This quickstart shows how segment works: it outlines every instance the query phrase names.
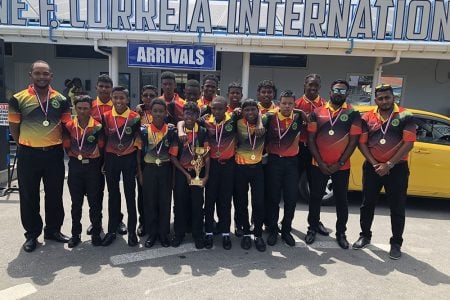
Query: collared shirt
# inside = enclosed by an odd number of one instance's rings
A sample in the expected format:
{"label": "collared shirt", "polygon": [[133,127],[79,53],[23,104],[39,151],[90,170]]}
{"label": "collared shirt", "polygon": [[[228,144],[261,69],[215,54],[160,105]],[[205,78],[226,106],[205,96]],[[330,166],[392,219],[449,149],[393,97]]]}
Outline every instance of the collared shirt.
{"label": "collared shirt", "polygon": [[141,137],[144,143],[144,152],[145,150],[144,159],[145,163],[156,164],[157,159],[159,159],[160,163],[169,162],[170,160],[169,150],[173,143],[175,143],[177,134],[175,128],[170,128],[165,122],[160,130],[154,124],[150,124],[150,126],[145,127],[141,127]]}
{"label": "collared shirt", "polygon": [[[201,98],[197,100],[197,104],[201,111],[204,107],[209,107],[212,101],[213,100],[208,100],[206,99],[202,96]],[[213,99],[217,96],[215,96],[211,99]]]}
{"label": "collared shirt", "polygon": [[212,159],[225,160],[232,158],[235,154],[236,140],[236,128],[237,116],[233,114],[225,113],[225,119],[218,124],[217,124],[213,115],[212,115],[206,120],[200,124],[206,128],[208,133],[208,142],[210,146],[210,156]]}
{"label": "collared shirt", "polygon": [[140,118],[141,126],[147,126],[151,124],[152,122],[152,116],[149,110],[143,110],[141,114],[141,120]]}
{"label": "collared shirt", "polygon": [[169,151],[170,155],[177,157],[180,163],[184,168],[188,170],[193,169],[192,163],[190,162],[196,158],[195,153],[195,147],[201,147],[206,149],[209,147],[208,140],[207,131],[205,127],[199,126],[195,124],[194,130],[185,129],[187,137],[187,142],[183,144],[176,136],[176,142],[172,144]]}
{"label": "collared shirt", "polygon": [[313,101],[309,100],[304,94],[303,96],[297,99],[295,103],[295,108],[302,110],[308,116],[310,115],[312,111],[317,108],[323,106],[326,102],[322,97],[318,95]]}
{"label": "collared shirt", "polygon": [[[102,124],[91,117],[90,118],[85,129],[80,126],[78,122],[78,118],[75,116],[72,120],[66,123],[64,129],[64,147],[69,157],[77,157],[81,154],[83,158],[97,158],[101,155],[100,151],[104,146],[104,136]],[[82,149],[79,149],[80,145]]]}
{"label": "collared shirt", "polygon": [[[9,102],[8,120],[11,123],[21,124],[18,144],[31,147],[47,147],[62,144],[62,124],[71,120],[70,103],[63,95],[49,87],[49,99],[41,99],[43,110],[41,106],[34,90],[33,85],[29,85],[27,89],[22,90],[14,95]],[[49,122],[49,126],[44,126],[45,119]],[[48,106],[47,118],[44,112]]]}
{"label": "collared shirt", "polygon": [[[405,142],[416,142],[416,126],[413,119],[413,114],[404,108],[394,104],[394,108],[391,120],[388,125],[388,120],[384,120],[379,113],[377,108],[371,111],[365,113],[362,117],[362,133],[360,139],[360,144],[367,144],[369,150],[375,159],[379,162],[386,162],[392,158],[402,145]],[[407,153],[401,160],[408,160],[408,155]],[[384,144],[380,141],[384,138]],[[385,132],[383,135],[382,127]]]}
{"label": "collared shirt", "polygon": [[112,110],[113,106],[112,100],[107,101],[109,102],[104,103],[97,97],[93,102],[92,104],[92,108],[91,115],[96,121],[101,122],[102,122],[102,116],[103,116],[105,112],[110,111]]}
{"label": "collared shirt", "polygon": [[[283,116],[280,112],[272,113],[270,112],[263,116],[263,124],[266,121],[267,136],[266,145],[266,149],[267,153],[277,155],[281,157],[292,157],[297,155],[299,151],[299,141],[305,139],[306,133],[306,117],[303,113],[297,112],[292,112],[290,116],[288,117]],[[264,122],[264,118],[268,119]]]}
{"label": "collared shirt", "polygon": [[270,106],[269,108],[265,108],[259,101],[258,103],[258,107],[261,114],[265,114],[269,112],[274,113],[278,111],[278,106],[272,101]]}
{"label": "collared shirt", "polygon": [[[256,164],[261,162],[264,148],[265,140],[265,135],[256,138],[255,134],[256,124],[249,124],[245,118],[243,118],[237,121],[237,145],[235,157],[236,164]],[[264,121],[268,120],[265,117]]]}
{"label": "collared shirt", "polygon": [[[113,106],[113,109],[104,113],[104,121],[103,126],[105,131],[106,141],[105,152],[112,153],[119,155],[125,155],[133,153],[137,148],[140,149],[142,145],[139,133],[140,131],[140,119],[139,114],[127,108],[127,110],[121,114],[117,113]],[[123,137],[120,139],[120,134]]]}
{"label": "collared shirt", "polygon": [[[329,103],[316,109],[309,116],[308,130],[309,134],[315,134],[315,142],[322,160],[329,165],[337,163],[348,145],[351,136],[359,136],[361,133],[361,120],[359,112],[353,109],[353,108],[350,104],[344,103],[339,109],[335,110]],[[340,170],[346,170],[350,168],[350,160],[347,160]],[[333,126],[331,125],[330,116],[331,115],[332,122],[335,122]],[[314,158],[313,160],[313,164],[318,165]]]}
{"label": "collared shirt", "polygon": [[166,99],[164,95],[163,95],[157,98],[163,100],[166,102],[168,115],[166,119],[167,123],[177,124],[179,120],[180,121],[183,120],[183,109],[186,102],[183,98],[182,98],[176,93],[174,93],[174,95],[172,99]]}

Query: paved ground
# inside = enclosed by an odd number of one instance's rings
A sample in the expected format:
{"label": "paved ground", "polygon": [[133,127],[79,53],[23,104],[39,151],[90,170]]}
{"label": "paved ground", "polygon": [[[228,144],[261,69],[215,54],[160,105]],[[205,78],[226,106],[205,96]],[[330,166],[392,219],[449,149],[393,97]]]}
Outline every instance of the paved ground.
{"label": "paved ground", "polygon": [[[120,238],[110,247],[93,247],[86,236],[82,236],[84,242],[72,251],[64,245],[53,242],[43,242],[42,235],[37,250],[29,255],[20,249],[24,239],[19,216],[18,193],[0,198],[0,248],[0,299],[18,299],[25,296],[31,299],[87,299],[96,298],[135,299],[144,297],[154,299],[220,299],[257,297],[264,299],[274,298],[287,299],[311,298],[330,299],[342,298],[355,299],[405,298],[414,299],[448,299],[450,294],[450,200],[409,199],[403,258],[397,262],[388,259],[390,229],[389,212],[385,204],[381,203],[375,218],[373,244],[369,249],[360,251],[339,249],[333,237],[318,237],[318,241],[308,248],[302,241],[306,230],[307,205],[299,203],[294,222],[294,233],[298,241],[296,247],[291,248],[281,242],[264,253],[257,252],[255,248],[245,251],[240,248],[238,239],[232,236],[233,248],[229,251],[223,250],[217,236],[215,249],[196,251],[190,238],[179,248],[162,248],[158,245],[151,249],[141,246],[133,248],[127,246],[126,237]],[[352,196],[348,226],[348,236],[351,243],[357,239],[359,231],[359,194]],[[335,217],[334,207],[324,207],[321,219],[328,228],[334,229]],[[65,222],[62,232],[70,233],[70,200],[65,189]],[[83,224],[87,226],[87,206],[84,210]]]}

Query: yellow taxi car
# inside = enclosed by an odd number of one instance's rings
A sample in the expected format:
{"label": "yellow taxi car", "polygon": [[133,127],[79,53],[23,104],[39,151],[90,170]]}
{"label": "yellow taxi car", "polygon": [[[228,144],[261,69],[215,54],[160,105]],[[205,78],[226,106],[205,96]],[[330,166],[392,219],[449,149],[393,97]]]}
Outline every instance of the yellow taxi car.
{"label": "yellow taxi car", "polygon": [[[408,191],[409,196],[431,197],[444,198],[450,198],[450,118],[443,115],[438,114],[421,110],[409,109],[414,115],[415,122],[417,126],[417,140],[409,155],[408,161],[410,169],[410,173]],[[362,165],[365,159],[357,148],[351,158],[351,173],[349,181],[349,191],[362,191]],[[323,199],[323,206],[334,202],[333,196],[332,183],[330,179],[327,186],[326,192]],[[309,194],[307,182],[305,176],[303,176],[300,183],[301,194],[303,199],[308,199]],[[363,113],[368,111],[374,109],[374,106],[357,106],[356,109]]]}

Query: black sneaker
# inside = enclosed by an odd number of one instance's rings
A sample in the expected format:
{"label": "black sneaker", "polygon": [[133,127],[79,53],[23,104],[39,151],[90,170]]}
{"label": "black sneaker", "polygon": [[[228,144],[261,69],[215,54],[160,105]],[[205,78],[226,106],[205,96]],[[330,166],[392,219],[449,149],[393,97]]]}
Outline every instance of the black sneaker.
{"label": "black sneaker", "polygon": [[100,235],[101,234],[93,234],[91,238],[91,242],[93,246],[101,246],[102,244],[102,239]]}
{"label": "black sneaker", "polygon": [[284,240],[286,244],[292,247],[295,246],[296,243],[294,237],[289,232],[285,232],[281,234],[282,241],[283,240]]}
{"label": "black sneaker", "polygon": [[174,247],[179,247],[181,244],[183,240],[183,237],[175,235],[174,235],[171,241],[171,246]]}
{"label": "black sneaker", "polygon": [[198,238],[194,240],[195,248],[198,249],[203,249],[205,247],[205,243],[203,238]]}
{"label": "black sneaker", "polygon": [[312,230],[308,230],[306,236],[305,235],[305,240],[306,244],[311,244],[315,241],[316,233],[316,232]]}
{"label": "black sneaker", "polygon": [[266,250],[266,245],[263,238],[261,237],[255,237],[254,241],[256,249],[261,252],[267,251]]}
{"label": "black sneaker", "polygon": [[396,244],[391,244],[390,252],[389,253],[389,257],[394,260],[396,260],[400,259],[401,255],[401,249],[400,245]]}
{"label": "black sneaker", "polygon": [[352,249],[357,250],[363,249],[368,245],[370,244],[370,239],[364,236],[360,236],[358,240],[352,245]]}
{"label": "black sneaker", "polygon": [[205,235],[204,243],[204,247],[207,249],[211,249],[213,246],[213,235]]}
{"label": "black sneaker", "polygon": [[81,243],[81,239],[80,235],[75,235],[71,237],[68,242],[68,246],[69,248],[73,248],[77,246],[77,245]]}
{"label": "black sneaker", "polygon": [[245,250],[249,250],[250,249],[252,245],[251,238],[250,236],[244,236],[241,241],[241,248]]}
{"label": "black sneaker", "polygon": [[278,239],[278,233],[276,232],[273,232],[269,233],[269,234],[267,238],[267,244],[271,246],[273,246],[277,243]]}
{"label": "black sneaker", "polygon": [[225,250],[230,250],[232,247],[231,239],[229,235],[226,235],[222,237],[222,245]]}

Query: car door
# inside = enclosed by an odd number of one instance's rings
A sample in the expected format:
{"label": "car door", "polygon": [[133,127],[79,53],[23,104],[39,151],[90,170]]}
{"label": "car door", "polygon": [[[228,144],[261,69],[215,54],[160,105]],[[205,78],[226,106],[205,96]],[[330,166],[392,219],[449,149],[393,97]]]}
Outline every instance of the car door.
{"label": "car door", "polygon": [[433,116],[421,115],[415,115],[417,127],[417,140],[414,145],[414,147],[410,154],[410,175],[408,193],[410,195],[415,195],[435,197],[443,197],[450,198],[450,122]]}

